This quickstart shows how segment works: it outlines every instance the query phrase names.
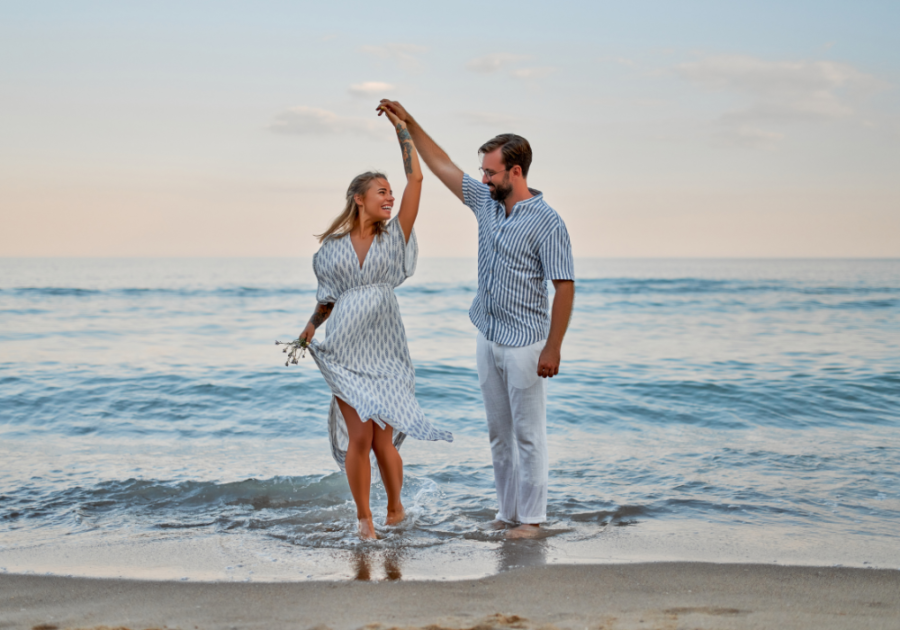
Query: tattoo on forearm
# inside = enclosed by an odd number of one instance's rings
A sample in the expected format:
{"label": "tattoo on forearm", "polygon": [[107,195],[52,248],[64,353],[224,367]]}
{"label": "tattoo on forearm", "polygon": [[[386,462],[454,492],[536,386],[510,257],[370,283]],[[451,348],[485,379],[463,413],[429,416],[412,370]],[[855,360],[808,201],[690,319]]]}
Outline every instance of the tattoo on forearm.
{"label": "tattoo on forearm", "polygon": [[403,158],[405,173],[408,175],[412,174],[413,170],[412,163],[412,146],[410,142],[404,142],[402,145]]}
{"label": "tattoo on forearm", "polygon": [[334,307],[334,303],[318,303],[314,312],[309,321],[317,329],[330,315]]}
{"label": "tattoo on forearm", "polygon": [[407,129],[399,125],[397,127],[398,139],[400,143],[402,152],[405,171],[408,176],[412,173],[412,156],[413,144],[411,136]]}

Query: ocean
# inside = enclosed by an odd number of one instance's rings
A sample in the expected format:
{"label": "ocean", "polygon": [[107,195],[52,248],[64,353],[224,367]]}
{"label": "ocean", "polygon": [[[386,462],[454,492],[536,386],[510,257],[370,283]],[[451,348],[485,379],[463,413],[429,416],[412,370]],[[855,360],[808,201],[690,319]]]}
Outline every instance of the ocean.
{"label": "ocean", "polygon": [[[562,372],[549,383],[550,488],[546,537],[536,541],[509,541],[479,526],[494,518],[496,507],[486,427],[474,359],[475,331],[466,315],[477,285],[474,259],[421,259],[416,275],[397,290],[416,373],[419,403],[436,426],[454,432],[454,443],[404,442],[404,501],[410,518],[399,528],[380,528],[382,541],[363,543],[355,537],[355,510],[347,483],[329,455],[326,415],[331,395],[310,357],[288,367],[275,341],[295,339],[313,310],[316,286],[309,259],[4,259],[0,269],[0,572],[196,580],[453,579],[548,563],[607,563],[664,560],[900,567],[900,260],[663,260],[577,259],[576,307],[563,348]],[[377,482],[372,495],[376,522],[385,515],[385,493]]]}

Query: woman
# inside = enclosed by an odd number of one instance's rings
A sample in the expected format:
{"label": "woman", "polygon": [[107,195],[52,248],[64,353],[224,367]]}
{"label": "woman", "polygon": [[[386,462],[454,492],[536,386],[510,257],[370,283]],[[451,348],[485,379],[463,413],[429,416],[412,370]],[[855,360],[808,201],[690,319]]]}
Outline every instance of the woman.
{"label": "woman", "polygon": [[[397,449],[407,435],[424,440],[452,440],[451,433],[435,429],[424,416],[415,399],[414,374],[394,288],[414,273],[418,249],[413,228],[417,215],[423,177],[415,147],[405,124],[387,110],[381,110],[395,127],[402,152],[407,182],[397,217],[390,219],[395,199],[385,175],[369,171],[354,178],[347,192],[345,209],[320,238],[321,245],[312,262],[318,282],[317,307],[300,337],[310,343],[309,349],[333,394],[328,418],[333,456],[346,473],[357,508],[359,536],[363,539],[377,539],[369,503],[371,480],[370,450],[374,452],[388,498],[386,525],[398,525],[405,516],[400,497],[404,467]],[[329,322],[324,342],[312,341],[316,330],[328,318]]]}

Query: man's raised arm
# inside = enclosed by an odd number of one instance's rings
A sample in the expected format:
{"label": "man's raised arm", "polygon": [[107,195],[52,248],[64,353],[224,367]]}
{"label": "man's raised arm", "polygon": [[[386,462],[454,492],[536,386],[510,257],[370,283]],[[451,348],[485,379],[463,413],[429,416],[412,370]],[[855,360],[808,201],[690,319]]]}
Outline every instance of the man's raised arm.
{"label": "man's raised arm", "polygon": [[405,123],[408,130],[419,153],[429,168],[460,200],[464,201],[462,185],[463,177],[463,171],[456,166],[442,148],[435,143],[432,139],[417,123],[399,102],[386,99],[382,99],[378,108],[380,116],[383,109],[388,109],[400,120]]}

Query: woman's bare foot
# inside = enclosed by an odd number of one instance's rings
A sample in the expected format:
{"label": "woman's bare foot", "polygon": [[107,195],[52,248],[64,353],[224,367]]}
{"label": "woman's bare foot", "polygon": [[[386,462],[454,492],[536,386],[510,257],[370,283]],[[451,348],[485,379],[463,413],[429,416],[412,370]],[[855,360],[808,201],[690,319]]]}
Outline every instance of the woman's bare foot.
{"label": "woman's bare foot", "polygon": [[523,524],[507,531],[504,535],[508,538],[517,539],[531,539],[539,537],[541,534],[540,526],[536,524]]}
{"label": "woman's bare foot", "polygon": [[374,540],[378,538],[373,521],[371,516],[369,517],[358,520],[358,535],[363,540]]}
{"label": "woman's bare foot", "polygon": [[405,516],[405,510],[401,505],[400,510],[388,511],[385,521],[385,526],[394,526],[400,524],[404,520]]}

